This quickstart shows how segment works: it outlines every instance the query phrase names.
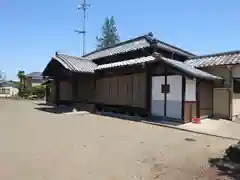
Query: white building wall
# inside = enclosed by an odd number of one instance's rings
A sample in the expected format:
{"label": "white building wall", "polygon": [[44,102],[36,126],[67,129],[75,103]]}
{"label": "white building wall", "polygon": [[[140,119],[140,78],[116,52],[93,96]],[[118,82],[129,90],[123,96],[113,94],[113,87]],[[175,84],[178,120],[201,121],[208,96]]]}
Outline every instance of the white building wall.
{"label": "white building wall", "polygon": [[[166,94],[166,112],[166,117],[178,119],[182,119],[182,76],[177,75],[173,75],[171,76],[167,76],[167,84],[169,85],[170,89],[169,88],[169,93]],[[162,92],[161,88],[165,83],[165,77],[163,76],[156,76],[152,77],[152,102],[151,107],[152,111],[152,115],[157,116],[164,116],[164,107],[165,100],[164,98],[165,94],[163,93]]]}
{"label": "white building wall", "polygon": [[185,101],[196,101],[196,79],[186,79],[186,83],[185,96]]}
{"label": "white building wall", "polygon": [[167,92],[166,110],[166,116],[172,118],[181,119],[182,117],[182,76],[178,75],[170,75],[172,76],[167,76],[167,84],[169,84],[170,88],[170,90],[168,94]]}
{"label": "white building wall", "polygon": [[164,116],[164,93],[161,93],[161,88],[162,84],[165,84],[165,77],[163,76],[156,76],[152,77],[152,96],[151,107],[152,115],[157,116]]}
{"label": "white building wall", "polygon": [[[19,89],[14,87],[0,87],[0,97],[8,97],[17,96],[19,92]],[[9,89],[9,93],[5,94],[7,93],[1,93],[2,91],[2,89]]]}

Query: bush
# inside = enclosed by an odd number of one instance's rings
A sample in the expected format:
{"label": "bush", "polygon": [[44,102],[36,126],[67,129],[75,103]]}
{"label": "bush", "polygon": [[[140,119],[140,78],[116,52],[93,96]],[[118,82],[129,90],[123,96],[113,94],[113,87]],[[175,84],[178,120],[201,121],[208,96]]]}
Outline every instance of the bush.
{"label": "bush", "polygon": [[37,87],[33,87],[33,93],[32,94],[37,96],[37,98],[42,99],[46,96],[45,95],[46,87],[44,86],[35,86]]}
{"label": "bush", "polygon": [[43,99],[45,95],[45,91],[46,87],[44,86],[43,86],[39,85],[41,86],[29,87],[25,89],[20,90],[19,92],[19,96],[22,97],[26,98],[27,99],[32,99],[33,97],[37,99]]}

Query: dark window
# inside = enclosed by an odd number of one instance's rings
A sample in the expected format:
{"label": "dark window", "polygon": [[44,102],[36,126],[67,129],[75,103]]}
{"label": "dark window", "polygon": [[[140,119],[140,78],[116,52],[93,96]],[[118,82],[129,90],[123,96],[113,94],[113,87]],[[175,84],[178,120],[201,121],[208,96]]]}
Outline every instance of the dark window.
{"label": "dark window", "polygon": [[233,81],[233,89],[234,93],[240,93],[240,78],[234,78]]}
{"label": "dark window", "polygon": [[166,84],[162,84],[161,87],[161,93],[169,93],[170,91],[170,85],[168,84],[164,85]]}

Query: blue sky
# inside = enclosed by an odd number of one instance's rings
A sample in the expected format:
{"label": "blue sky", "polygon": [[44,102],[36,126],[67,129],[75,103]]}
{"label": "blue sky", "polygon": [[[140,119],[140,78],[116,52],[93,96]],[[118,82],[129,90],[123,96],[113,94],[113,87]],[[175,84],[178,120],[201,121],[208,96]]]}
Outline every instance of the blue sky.
{"label": "blue sky", "polygon": [[[92,5],[88,12],[87,23],[87,31],[88,29],[86,52],[93,50],[96,46],[96,36],[101,34],[101,27],[104,21],[105,17],[114,15],[121,40],[125,40],[151,32],[159,39],[194,53],[203,54],[240,49],[240,25],[239,21],[240,13],[239,9],[240,5],[240,1],[236,0],[228,1],[219,1],[203,0],[199,1],[187,0],[170,0],[166,1],[160,0],[123,0],[119,1],[107,0],[88,0]],[[0,68],[6,72],[7,79],[16,79],[16,72],[20,69],[25,70],[25,72],[42,71],[56,50],[65,53],[73,55],[81,55],[81,36],[76,35],[74,30],[82,27],[82,13],[77,10],[77,6],[84,0],[25,0],[21,1],[17,0],[0,0],[0,57]]]}

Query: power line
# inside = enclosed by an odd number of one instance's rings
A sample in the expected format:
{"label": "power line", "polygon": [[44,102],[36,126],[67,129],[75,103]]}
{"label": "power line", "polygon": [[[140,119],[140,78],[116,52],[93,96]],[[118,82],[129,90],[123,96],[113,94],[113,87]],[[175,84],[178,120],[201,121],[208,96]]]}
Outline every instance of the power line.
{"label": "power line", "polygon": [[84,0],[83,4],[82,4],[78,6],[78,10],[82,10],[83,12],[83,29],[81,30],[76,30],[74,31],[78,34],[83,34],[82,45],[82,55],[86,54],[85,53],[86,39],[86,12],[91,5],[89,4],[87,4],[86,0]]}

